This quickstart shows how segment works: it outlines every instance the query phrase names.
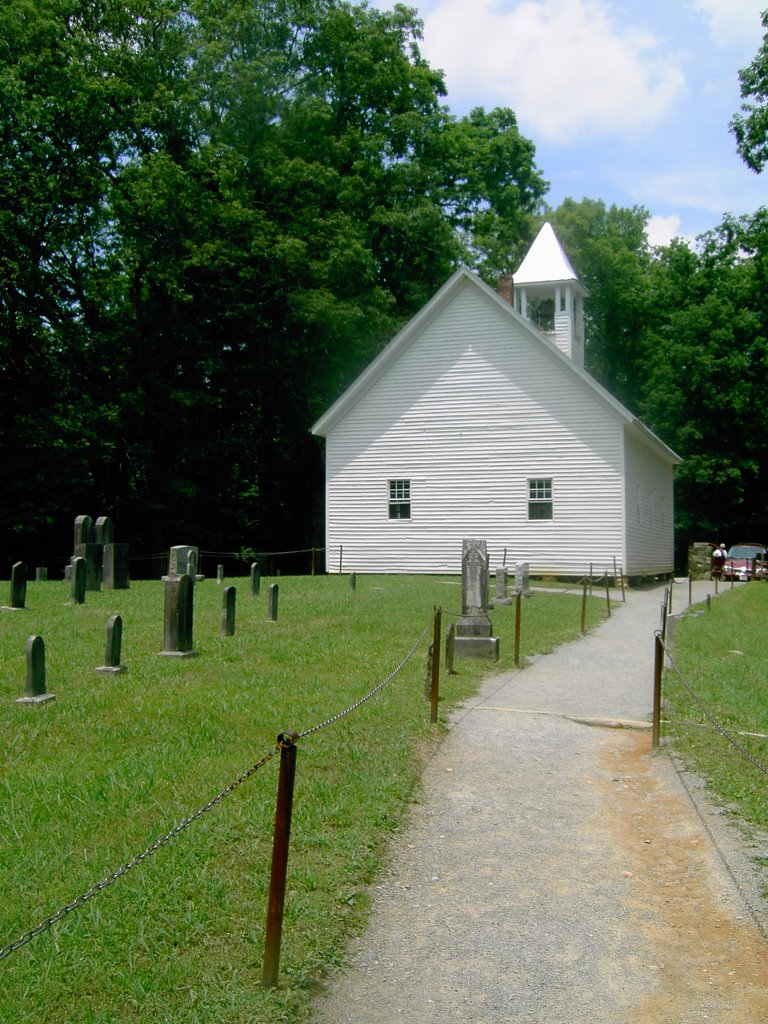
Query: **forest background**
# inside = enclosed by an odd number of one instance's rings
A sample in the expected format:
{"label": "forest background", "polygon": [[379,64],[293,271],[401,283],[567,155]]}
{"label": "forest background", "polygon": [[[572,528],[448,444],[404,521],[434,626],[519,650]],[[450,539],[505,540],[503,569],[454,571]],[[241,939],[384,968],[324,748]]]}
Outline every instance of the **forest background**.
{"label": "forest background", "polygon": [[[589,292],[586,368],[686,460],[676,474],[676,528],[679,562],[690,540],[768,540],[768,340],[768,208],[743,217],[728,215],[692,247],[681,240],[653,249],[647,239],[648,211],[585,198],[547,207],[548,182],[511,109],[476,109],[460,119],[448,111],[444,79],[419,54],[420,21],[407,6],[388,12],[332,0],[7,0],[0,16],[0,552],[3,575],[19,558],[36,565],[70,553],[74,515],[110,515],[134,553],[161,551],[182,540],[216,551],[263,551],[323,546],[323,450],[309,426],[462,262],[490,283],[515,269],[543,220],[549,218]],[[730,124],[736,151],[759,174],[768,156],[768,19],[766,37],[751,66],[740,70],[743,105]]]}

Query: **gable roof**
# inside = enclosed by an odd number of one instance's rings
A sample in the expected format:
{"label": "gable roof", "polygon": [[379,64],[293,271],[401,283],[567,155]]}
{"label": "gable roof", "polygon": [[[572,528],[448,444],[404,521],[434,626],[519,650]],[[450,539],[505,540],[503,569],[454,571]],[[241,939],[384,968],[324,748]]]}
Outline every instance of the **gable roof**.
{"label": "gable roof", "polygon": [[605,389],[586,371],[562,352],[552,340],[540,332],[532,322],[523,317],[506,301],[465,266],[461,266],[387,345],[347,389],[311,427],[312,434],[324,436],[354,407],[418,337],[431,320],[449,305],[454,296],[463,288],[468,286],[477,289],[541,345],[589,390],[597,401],[608,406],[615,416],[667,461],[677,465],[683,460]]}

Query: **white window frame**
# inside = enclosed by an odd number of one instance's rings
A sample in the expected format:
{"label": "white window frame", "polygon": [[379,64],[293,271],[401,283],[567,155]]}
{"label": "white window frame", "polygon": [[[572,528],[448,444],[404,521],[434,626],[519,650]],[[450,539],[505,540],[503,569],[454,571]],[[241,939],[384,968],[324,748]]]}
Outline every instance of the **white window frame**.
{"label": "white window frame", "polygon": [[[388,517],[389,521],[411,520],[412,511],[411,480],[407,478],[393,478],[388,480]],[[400,510],[407,505],[407,515],[400,514]],[[397,510],[396,514],[392,513]]]}
{"label": "white window frame", "polygon": [[[528,521],[533,522],[548,522],[554,519],[553,477],[532,477],[527,480],[528,494]],[[543,509],[548,506],[549,515],[532,515],[532,508],[539,508]]]}

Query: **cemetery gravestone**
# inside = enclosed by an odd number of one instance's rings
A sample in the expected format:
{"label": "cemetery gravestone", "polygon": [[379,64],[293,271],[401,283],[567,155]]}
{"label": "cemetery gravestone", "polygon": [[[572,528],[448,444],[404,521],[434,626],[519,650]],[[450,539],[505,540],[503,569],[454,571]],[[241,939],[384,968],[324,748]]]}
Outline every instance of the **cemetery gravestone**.
{"label": "cemetery gravestone", "polygon": [[268,615],[269,621],[273,622],[277,621],[278,615],[278,610],[279,588],[278,584],[270,584],[268,591]]}
{"label": "cemetery gravestone", "polygon": [[233,586],[226,586],[223,592],[223,602],[221,624],[221,636],[233,636],[235,632],[236,598],[236,588]]}
{"label": "cemetery gravestone", "polygon": [[258,596],[260,592],[261,572],[259,563],[255,562],[251,564],[250,571],[251,593],[252,596]]}
{"label": "cemetery gravestone", "polygon": [[199,548],[195,546],[183,545],[178,545],[171,548],[169,554],[168,573],[169,577],[188,575],[194,580],[201,578],[198,574],[199,558]]}
{"label": "cemetery gravestone", "polygon": [[95,529],[93,521],[91,517],[86,515],[76,516],[74,523],[74,534],[73,551],[76,551],[78,545],[95,543]]}
{"label": "cemetery gravestone", "polygon": [[499,656],[499,639],[491,636],[492,626],[487,614],[488,586],[489,575],[488,568],[487,543],[483,540],[468,539],[463,541],[462,562],[462,616],[457,620],[454,644],[454,652],[456,656],[486,658],[496,661]]}
{"label": "cemetery gravestone", "polygon": [[525,562],[516,564],[515,577],[515,591],[525,597],[529,597],[533,594],[530,589],[530,567],[529,563]]}
{"label": "cemetery gravestone", "polygon": [[17,699],[16,703],[27,704],[40,704],[55,699],[55,695],[46,691],[45,649],[42,637],[34,635],[29,637],[26,643],[26,696]]}
{"label": "cemetery gravestone", "polygon": [[96,519],[94,542],[103,546],[114,543],[114,522],[108,517],[103,516]]}
{"label": "cemetery gravestone", "polygon": [[96,672],[102,674],[115,674],[127,671],[126,666],[120,665],[122,637],[122,617],[116,614],[108,619],[105,658],[105,664],[96,668]]}
{"label": "cemetery gravestone", "polygon": [[511,603],[513,599],[508,597],[507,591],[508,581],[508,571],[506,567],[497,567],[495,574],[496,582],[496,594],[494,604],[499,605],[507,605]]}
{"label": "cemetery gravestone", "polygon": [[70,591],[73,602],[77,604],[83,604],[85,601],[87,569],[85,559],[81,557],[75,557],[72,562],[71,583]]}
{"label": "cemetery gravestone", "polygon": [[11,571],[10,592],[10,601],[8,606],[4,606],[4,610],[16,611],[25,609],[27,581],[27,565],[21,561],[14,564]]}
{"label": "cemetery gravestone", "polygon": [[75,546],[74,557],[83,559],[86,566],[86,590],[97,593],[101,588],[101,569],[103,557],[103,546],[95,543],[83,543]]}
{"label": "cemetery gravestone", "polygon": [[130,585],[129,572],[129,545],[124,543],[109,543],[104,546],[103,563],[103,584],[105,588],[110,590],[129,589]]}
{"label": "cemetery gravestone", "polygon": [[165,596],[164,619],[164,649],[160,654],[164,656],[181,657],[190,657],[197,656],[198,652],[193,650],[193,609],[194,587],[192,578],[188,575],[164,578]]}

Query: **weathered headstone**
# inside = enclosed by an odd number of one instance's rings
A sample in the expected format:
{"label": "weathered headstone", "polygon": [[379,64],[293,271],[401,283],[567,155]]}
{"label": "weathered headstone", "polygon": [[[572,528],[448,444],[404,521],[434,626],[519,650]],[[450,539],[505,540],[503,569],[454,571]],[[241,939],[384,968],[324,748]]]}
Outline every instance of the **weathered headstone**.
{"label": "weathered headstone", "polygon": [[470,539],[463,542],[462,559],[462,616],[457,620],[454,647],[455,656],[486,658],[496,661],[499,656],[499,639],[491,636],[492,626],[487,614],[488,588],[489,573],[488,568],[487,543],[483,540]]}
{"label": "weathered headstone", "polygon": [[35,579],[37,582],[44,581],[48,581],[48,571],[47,567],[41,567],[37,566],[35,572]]}
{"label": "weathered headstone", "polygon": [[78,545],[95,543],[95,529],[93,521],[91,517],[86,515],[76,516],[74,523],[74,533],[73,550],[76,550]]}
{"label": "weathered headstone", "polygon": [[268,589],[268,617],[269,621],[274,622],[278,620],[278,610],[279,588],[278,584],[275,583],[270,585]]}
{"label": "weathered headstone", "polygon": [[45,649],[42,637],[34,635],[28,638],[26,644],[26,696],[17,699],[17,703],[28,704],[26,703],[37,704],[55,699],[55,695],[46,691]]}
{"label": "weathered headstone", "polygon": [[512,603],[513,599],[509,597],[507,589],[508,585],[508,570],[506,566],[496,567],[495,573],[496,591],[494,605],[507,605]]}
{"label": "weathered headstone", "polygon": [[87,568],[85,559],[81,557],[75,557],[72,561],[71,584],[70,589],[71,597],[74,603],[79,604],[83,604],[85,600],[87,576]]}
{"label": "weathered headstone", "polygon": [[103,558],[103,546],[95,543],[84,543],[75,545],[74,558],[78,557],[84,559],[86,566],[86,590],[94,592],[101,591],[101,570]]}
{"label": "weathered headstone", "polygon": [[168,577],[187,575],[191,576],[193,580],[198,577],[199,555],[199,547],[186,545],[176,545],[170,549],[168,567]]}
{"label": "weathered headstone", "polygon": [[356,573],[352,572],[349,577],[349,585],[351,590],[356,590],[356,586],[357,578]]}
{"label": "weathered headstone", "polygon": [[130,566],[129,555],[129,545],[125,543],[109,543],[104,546],[103,563],[103,584],[105,589],[115,590],[122,589],[129,589],[130,585],[129,570]]}
{"label": "weathered headstone", "polygon": [[221,585],[224,580],[224,566],[220,563],[217,567],[217,580],[216,578],[217,585]]}
{"label": "weathered headstone", "polygon": [[194,585],[192,579],[188,574],[164,578],[165,597],[164,610],[164,649],[160,654],[164,656],[181,657],[190,657],[197,656],[198,652],[193,650],[193,613]]}
{"label": "weathered headstone", "polygon": [[120,615],[114,614],[108,619],[107,628],[105,658],[104,664],[94,670],[101,674],[115,674],[127,671],[127,667],[121,664],[122,626],[122,619]]}
{"label": "weathered headstone", "polygon": [[95,523],[95,543],[102,545],[112,544],[115,540],[114,522],[109,517],[103,516],[98,518]]}
{"label": "weathered headstone", "polygon": [[250,573],[251,596],[258,596],[260,592],[261,572],[260,564],[257,562],[251,563]]}
{"label": "weathered headstone", "polygon": [[10,598],[9,605],[5,606],[5,610],[9,610],[16,611],[25,609],[27,582],[27,565],[20,561],[13,565],[11,570],[10,593]]}
{"label": "weathered headstone", "polygon": [[226,586],[223,591],[223,599],[221,623],[221,636],[233,636],[235,632],[236,600],[236,588],[233,586]]}
{"label": "weathered headstone", "polygon": [[528,597],[532,596],[530,588],[530,565],[526,562],[516,564],[515,573],[515,592],[520,594],[524,597]]}

